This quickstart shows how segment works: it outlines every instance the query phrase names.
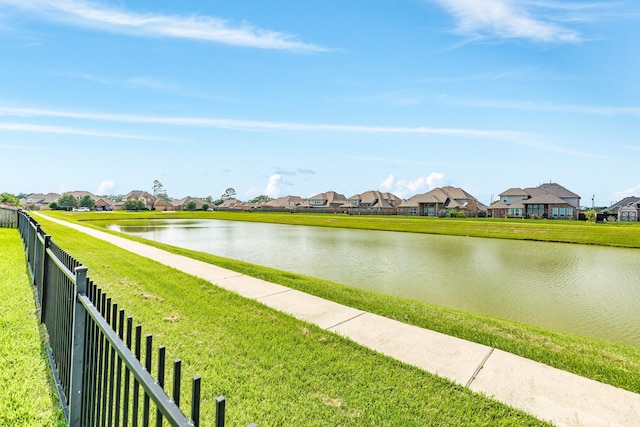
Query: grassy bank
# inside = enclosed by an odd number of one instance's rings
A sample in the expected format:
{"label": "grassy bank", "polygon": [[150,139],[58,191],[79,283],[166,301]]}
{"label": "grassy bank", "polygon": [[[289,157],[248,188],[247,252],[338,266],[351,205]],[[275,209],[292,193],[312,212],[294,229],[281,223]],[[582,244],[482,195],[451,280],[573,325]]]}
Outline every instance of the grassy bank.
{"label": "grassy bank", "polygon": [[[131,239],[139,241],[262,279],[277,283],[363,310],[375,313],[407,323],[427,328],[510,352],[571,372],[635,392],[640,394],[640,349],[610,342],[551,331],[526,325],[480,316],[408,300],[386,296],[317,279],[289,273],[202,253],[126,236]],[[94,221],[87,221],[84,225],[91,225]],[[244,215],[253,218],[253,213]]]}
{"label": "grassy bank", "polygon": [[209,283],[64,227],[39,218],[46,232],[52,234],[54,241],[88,266],[91,278],[97,283],[149,333],[153,331],[155,343],[167,346],[169,360],[178,356],[184,360],[183,371],[186,377],[197,373],[203,376],[203,425],[212,425],[214,398],[221,393],[227,397],[228,425],[242,426],[254,421],[261,425],[303,425],[308,426],[343,425],[428,426],[454,425],[503,426],[546,425],[525,414],[418,369],[401,363],[326,331],[219,288]]}
{"label": "grassy bank", "polygon": [[157,212],[151,211],[138,213],[119,212],[97,213],[68,213],[54,212],[53,215],[83,221],[123,219],[158,219],[181,218],[201,218],[317,226],[422,233],[494,238],[587,244],[635,248],[640,248],[640,223],[589,223],[582,221],[540,220],[476,218],[437,218],[390,216],[385,217],[375,216],[359,216],[324,214],[263,213],[255,212]]}
{"label": "grassy bank", "polygon": [[0,426],[50,426],[63,425],[63,417],[49,371],[48,361],[41,344],[39,326],[31,283],[26,268],[26,263],[21,239],[17,230],[0,228],[0,381]]}

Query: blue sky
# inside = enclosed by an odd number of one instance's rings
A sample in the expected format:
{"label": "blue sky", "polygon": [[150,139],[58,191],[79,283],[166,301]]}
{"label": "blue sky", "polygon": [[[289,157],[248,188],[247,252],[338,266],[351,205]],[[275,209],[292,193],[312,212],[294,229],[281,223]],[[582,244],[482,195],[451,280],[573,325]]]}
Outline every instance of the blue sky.
{"label": "blue sky", "polygon": [[637,1],[481,0],[166,1],[162,0],[0,0],[0,192],[56,192],[85,190],[100,194],[123,194],[135,189],[149,191],[157,178],[172,197],[220,195],[231,186],[243,201],[260,194],[311,196],[331,189],[349,196],[369,190],[390,191],[404,198],[444,185],[460,186],[487,205],[506,189],[556,182],[581,195],[583,205],[606,206],[628,195],[640,196],[638,161],[640,157],[640,5]]}

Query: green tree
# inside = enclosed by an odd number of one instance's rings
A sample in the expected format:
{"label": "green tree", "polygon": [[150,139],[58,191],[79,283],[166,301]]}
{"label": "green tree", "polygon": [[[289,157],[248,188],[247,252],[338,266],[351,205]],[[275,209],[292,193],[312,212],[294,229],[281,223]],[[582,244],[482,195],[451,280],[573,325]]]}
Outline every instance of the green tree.
{"label": "green tree", "polygon": [[79,204],[81,207],[85,207],[91,209],[93,209],[95,206],[95,202],[91,196],[87,195],[86,195],[80,200]]}
{"label": "green tree", "polygon": [[221,198],[223,201],[226,200],[233,198],[236,196],[236,192],[235,189],[231,188],[227,188],[223,194],[222,194]]}
{"label": "green tree", "polygon": [[248,203],[265,203],[270,201],[274,199],[272,198],[267,195],[259,195],[253,199],[248,201]]}
{"label": "green tree", "polygon": [[16,206],[20,206],[20,202],[18,197],[8,193],[3,193],[1,194],[0,195],[0,204],[6,204]]}
{"label": "green tree", "polygon": [[63,194],[57,201],[58,206],[60,209],[67,210],[72,210],[73,208],[77,208],[79,203],[77,199],[71,194]]}
{"label": "green tree", "polygon": [[157,179],[153,181],[152,189],[154,197],[158,197],[160,193],[165,193],[164,187],[162,183],[158,180]]}
{"label": "green tree", "polygon": [[54,201],[49,204],[49,208],[52,210],[57,210],[59,208],[58,203]]}
{"label": "green tree", "polygon": [[140,200],[132,199],[125,201],[124,206],[124,210],[137,211],[144,210],[146,207],[144,202]]}
{"label": "green tree", "polygon": [[205,203],[202,206],[202,210],[204,211],[208,211],[209,207],[210,207],[209,204]]}
{"label": "green tree", "polygon": [[596,221],[597,215],[595,210],[592,209],[585,212],[585,215],[587,222],[591,222],[595,223]]}
{"label": "green tree", "polygon": [[192,200],[186,204],[185,209],[189,211],[195,211],[197,207],[196,202]]}

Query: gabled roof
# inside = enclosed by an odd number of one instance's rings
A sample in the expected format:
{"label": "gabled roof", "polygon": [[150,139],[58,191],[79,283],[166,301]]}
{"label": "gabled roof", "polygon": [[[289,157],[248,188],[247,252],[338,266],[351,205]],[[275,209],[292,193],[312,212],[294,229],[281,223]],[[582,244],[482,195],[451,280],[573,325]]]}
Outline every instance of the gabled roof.
{"label": "gabled roof", "polygon": [[62,196],[56,193],[51,193],[43,194],[39,193],[29,194],[26,199],[31,203],[37,203],[48,204],[57,200]]}
{"label": "gabled roof", "polygon": [[526,205],[529,204],[565,204],[568,202],[552,194],[548,193],[542,193],[538,195],[526,200],[520,202]]}
{"label": "gabled roof", "polygon": [[137,190],[135,190],[130,192],[124,196],[123,197],[124,200],[137,199],[141,199],[139,198],[143,197],[146,199],[153,200],[155,200],[155,197],[149,193],[145,191]]}
{"label": "gabled roof", "polygon": [[115,203],[114,201],[107,198],[100,198],[95,202],[95,206],[111,206]]}
{"label": "gabled roof", "polygon": [[570,191],[564,187],[556,183],[546,183],[537,187],[537,189],[556,196],[560,198],[579,198],[578,195]]}
{"label": "gabled roof", "polygon": [[362,204],[365,204],[373,207],[386,208],[394,208],[401,200],[400,198],[391,193],[384,193],[375,190],[371,190],[366,192],[359,194],[353,196],[348,199],[348,203],[343,207],[354,207],[352,201],[358,201]]}
{"label": "gabled roof", "polygon": [[415,195],[407,200],[403,201],[398,207],[417,207],[421,204],[441,204],[446,208],[465,208],[469,201],[475,201],[478,208],[486,209],[486,206],[482,205],[471,195],[461,188],[450,186],[446,186],[433,189],[427,192],[427,193]]}
{"label": "gabled roof", "polygon": [[223,208],[234,208],[242,204],[242,202],[241,202],[236,199],[229,199],[225,200],[219,205],[216,207]]}
{"label": "gabled roof", "polygon": [[95,199],[99,198],[92,193],[87,191],[73,191],[71,192],[66,192],[65,195],[69,194],[74,196],[75,198],[80,199],[84,198],[86,196],[90,196],[93,200],[97,200]]}
{"label": "gabled roof", "polygon": [[207,202],[203,200],[203,199],[195,197],[187,196],[183,198],[172,202],[171,203],[174,207],[185,206],[192,201],[196,203],[196,206],[200,207]]}
{"label": "gabled roof", "polygon": [[504,192],[499,194],[499,196],[528,196],[531,194],[521,188],[510,188]]}
{"label": "gabled roof", "polygon": [[328,192],[322,193],[309,198],[309,200],[322,200],[324,206],[330,206],[337,207],[347,203],[347,199],[343,194],[337,193],[334,191],[330,191]]}
{"label": "gabled roof", "polygon": [[433,189],[426,193],[413,196],[407,201],[414,201],[418,203],[436,203],[445,204],[449,199],[449,203],[454,200],[461,204],[469,200],[476,200],[474,197],[465,191],[463,189],[451,186],[446,186]]}
{"label": "gabled roof", "polygon": [[285,196],[274,199],[264,203],[262,206],[269,207],[292,207],[301,205],[303,202],[302,198],[298,196],[292,196],[288,195],[290,196]]}
{"label": "gabled roof", "polygon": [[617,210],[624,206],[626,206],[632,203],[635,203],[640,202],[640,197],[638,197],[631,196],[623,199],[605,209],[606,212],[612,212]]}

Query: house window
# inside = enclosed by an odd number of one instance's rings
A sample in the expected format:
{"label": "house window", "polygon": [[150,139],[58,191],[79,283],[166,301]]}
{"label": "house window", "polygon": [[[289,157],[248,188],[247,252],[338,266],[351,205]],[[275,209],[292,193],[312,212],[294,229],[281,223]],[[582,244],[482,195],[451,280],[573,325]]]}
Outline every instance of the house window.
{"label": "house window", "polygon": [[573,217],[573,208],[566,208],[566,216],[569,217]]}
{"label": "house window", "polygon": [[560,208],[560,215],[561,217],[565,217],[565,213],[566,209],[564,208]]}
{"label": "house window", "polygon": [[552,210],[552,214],[554,218],[557,217],[558,217],[558,211],[559,211],[557,207],[554,207]]}
{"label": "house window", "polygon": [[530,204],[532,205],[527,205],[527,214],[531,216],[533,215],[542,216],[545,214],[545,205],[543,204]]}
{"label": "house window", "polygon": [[412,207],[409,209],[409,213],[412,215],[417,215],[418,211],[418,208],[416,207]]}
{"label": "house window", "polygon": [[503,197],[503,198],[502,202],[506,204],[508,203],[508,199],[507,197]]}

